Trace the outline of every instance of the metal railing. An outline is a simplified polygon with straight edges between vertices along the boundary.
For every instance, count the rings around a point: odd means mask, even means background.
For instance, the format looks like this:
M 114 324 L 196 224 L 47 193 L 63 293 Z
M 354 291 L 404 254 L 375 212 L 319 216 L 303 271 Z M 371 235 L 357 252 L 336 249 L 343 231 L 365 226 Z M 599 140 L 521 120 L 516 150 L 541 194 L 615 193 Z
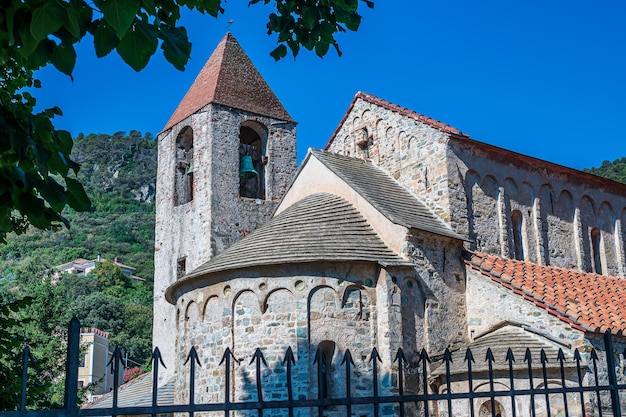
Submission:
M 80 324 L 73 319 L 69 327 L 66 366 L 64 407 L 57 410 L 27 410 L 29 351 L 25 348 L 23 358 L 21 404 L 17 410 L 0 411 L 0 417 L 50 417 L 54 416 L 81 417 L 186 413 L 191 417 L 200 412 L 221 412 L 225 416 L 246 414 L 248 409 L 258 416 L 281 413 L 290 417 L 297 415 L 324 416 L 380 415 L 438 417 L 466 416 L 471 417 L 596 417 L 621 417 L 622 407 L 626 408 L 626 388 L 623 365 L 617 362 L 612 333 L 606 332 L 603 337 L 604 349 L 600 358 L 594 348 L 585 354 L 585 361 L 577 349 L 568 359 L 560 348 L 556 361 L 549 364 L 543 348 L 538 358 L 533 359 L 530 349 L 526 349 L 523 372 L 509 348 L 506 357 L 506 363 L 497 365 L 492 351 L 488 348 L 484 360 L 474 358 L 470 348 L 465 352 L 463 372 L 452 371 L 452 353 L 448 350 L 438 358 L 430 358 L 423 349 L 416 363 L 408 363 L 401 348 L 395 353 L 393 386 L 382 387 L 380 365 L 382 361 L 375 347 L 366 359 L 371 377 L 371 395 L 354 396 L 355 363 L 349 350 L 345 352 L 338 368 L 333 371 L 342 378 L 341 393 L 322 394 L 326 359 L 319 348 L 315 354 L 312 372 L 317 373 L 308 397 L 294 396 L 292 369 L 296 362 L 292 349 L 288 348 L 282 363 L 286 381 L 282 399 L 267 399 L 261 376 L 267 365 L 262 350 L 257 348 L 250 363 L 256 371 L 256 401 L 233 401 L 233 383 L 230 370 L 238 362 L 228 347 L 219 365 L 224 367 L 223 401 L 216 403 L 195 403 L 196 373 L 200 363 L 196 349 L 192 348 L 184 366 L 188 368 L 187 404 L 158 405 L 158 368 L 163 365 L 158 348 L 153 352 L 152 402 L 147 406 L 119 406 L 120 368 L 123 364 L 121 353 L 117 348 L 109 365 L 113 367 L 114 387 L 111 408 L 78 408 L 78 381 Z M 481 363 L 481 372 L 472 368 Z M 506 388 L 498 381 L 508 381 Z

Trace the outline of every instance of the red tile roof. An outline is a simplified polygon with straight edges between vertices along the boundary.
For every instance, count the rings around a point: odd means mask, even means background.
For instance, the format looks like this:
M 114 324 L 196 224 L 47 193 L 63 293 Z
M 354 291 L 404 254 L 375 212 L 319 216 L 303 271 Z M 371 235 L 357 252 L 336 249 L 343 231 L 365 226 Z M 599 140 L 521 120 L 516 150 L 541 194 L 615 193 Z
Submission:
M 167 130 L 175 124 L 196 112 L 209 103 L 219 104 L 286 121 L 293 121 L 291 117 L 231 33 L 228 34 L 222 39 L 169 120 L 163 130 Z
M 539 265 L 527 262 L 507 259 L 478 252 L 467 252 L 465 262 L 470 267 L 486 276 L 503 287 L 543 309 L 579 330 L 600 333 L 609 330 L 613 332 L 626 332 L 626 279 L 581 272 L 569 269 Z
M 358 99 L 360 99 L 379 106 L 394 112 L 411 118 L 417 121 L 425 124 L 443 132 L 457 135 L 467 137 L 469 138 L 469 136 L 461 132 L 462 131 L 449 125 L 416 112 L 385 100 L 371 94 L 359 91 L 355 96 L 341 121 L 324 149 L 328 149 L 330 145 L 334 140 L 339 130 L 343 125 Z

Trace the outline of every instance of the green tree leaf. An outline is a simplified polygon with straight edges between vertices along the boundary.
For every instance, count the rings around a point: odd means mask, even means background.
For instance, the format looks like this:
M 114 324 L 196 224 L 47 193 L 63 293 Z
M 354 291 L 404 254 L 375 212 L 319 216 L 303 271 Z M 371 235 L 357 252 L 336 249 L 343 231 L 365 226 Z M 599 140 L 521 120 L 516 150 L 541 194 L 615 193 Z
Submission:
M 102 11 L 104 15 L 104 19 L 115 31 L 119 40 L 124 38 L 140 8 L 140 0 L 106 0 L 102 6 Z
M 285 57 L 287 53 L 287 49 L 285 45 L 280 45 L 269 54 L 277 61 Z
M 78 211 L 89 211 L 92 207 L 91 202 L 84 189 L 80 182 L 72 178 L 65 178 L 66 185 L 68 192 L 68 201 L 69 206 Z
M 52 0 L 50 1 L 44 1 L 40 6 L 33 10 L 32 15 L 32 19 L 30 25 L 30 32 L 35 40 L 40 41 L 61 28 L 66 18 L 66 13 L 64 8 L 57 0 Z
M 111 52 L 119 44 L 119 40 L 116 35 L 114 30 L 103 22 L 101 22 L 93 32 L 94 43 L 96 54 L 98 58 L 105 56 Z
M 139 71 L 145 67 L 156 49 L 157 45 L 157 38 L 149 39 L 143 31 L 139 30 L 129 30 L 116 48 L 119 54 L 127 64 L 137 71 Z
M 74 49 L 73 45 L 61 44 L 54 47 L 51 59 L 53 64 L 58 70 L 67 75 L 71 76 L 73 70 L 75 65 L 76 59 L 76 53 Z
M 183 71 L 191 53 L 191 43 L 188 41 L 186 29 L 182 27 L 167 29 L 162 29 L 160 37 L 163 41 L 161 47 L 164 51 L 164 55 L 168 61 L 174 65 L 179 70 Z

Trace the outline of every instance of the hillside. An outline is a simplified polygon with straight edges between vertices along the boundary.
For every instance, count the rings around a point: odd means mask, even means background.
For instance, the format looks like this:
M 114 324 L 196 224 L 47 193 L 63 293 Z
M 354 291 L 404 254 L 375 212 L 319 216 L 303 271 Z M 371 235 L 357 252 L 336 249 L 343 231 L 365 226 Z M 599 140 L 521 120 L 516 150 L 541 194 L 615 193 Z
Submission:
M 84 327 L 96 327 L 111 334 L 110 343 L 123 349 L 133 362 L 142 364 L 151 356 L 153 259 L 154 239 L 154 202 L 157 155 L 156 144 L 151 135 L 132 131 L 127 135 L 121 132 L 113 135 L 78 135 L 72 156 L 82 165 L 79 176 L 94 206 L 94 211 L 89 213 L 64 212 L 71 224 L 70 230 L 63 227 L 55 231 L 29 230 L 25 235 L 8 235 L 6 244 L 0 246 L 0 306 L 28 297 L 34 297 L 19 313 L 20 325 L 3 330 L 9 338 L 29 343 L 34 357 L 43 365 L 43 374 L 54 367 L 47 358 L 57 358 L 49 351 L 58 339 L 54 334 L 63 331 L 72 317 L 77 317 Z M 97 265 L 95 272 L 85 276 L 75 274 L 62 276 L 58 281 L 44 278 L 53 267 L 79 258 L 94 259 L 99 255 L 107 261 Z M 146 280 L 135 285 L 111 260 L 120 256 L 122 263 L 136 268 L 134 275 Z M 15 352 L 5 352 L 0 349 L 0 386 L 4 375 L 11 375 L 10 358 Z M 42 392 L 43 400 L 54 402 L 54 390 L 47 389 Z M 54 371 L 47 374 L 52 385 L 56 376 Z
M 94 259 L 98 254 L 107 259 L 112 259 L 117 256 L 122 258 L 123 263 L 137 268 L 135 274 L 151 283 L 153 276 L 154 220 L 154 199 L 157 155 L 155 142 L 150 134 L 143 135 L 132 130 L 129 135 L 119 132 L 112 135 L 98 134 L 80 135 L 76 138 L 72 157 L 82 165 L 78 175 L 92 201 L 95 211 L 88 213 L 64 212 L 71 224 L 71 229 L 61 228 L 56 231 L 41 231 L 33 229 L 21 236 L 8 236 L 6 245 L 0 246 L 0 278 L 19 279 L 23 274 L 27 277 L 76 258 Z

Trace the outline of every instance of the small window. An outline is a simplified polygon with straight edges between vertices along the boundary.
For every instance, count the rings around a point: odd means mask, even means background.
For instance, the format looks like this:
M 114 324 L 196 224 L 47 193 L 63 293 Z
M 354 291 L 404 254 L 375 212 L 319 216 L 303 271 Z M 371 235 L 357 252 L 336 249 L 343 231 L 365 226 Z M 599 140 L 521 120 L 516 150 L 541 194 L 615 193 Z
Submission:
M 193 198 L 193 178 L 194 174 L 193 151 L 193 130 L 188 126 L 181 130 L 176 140 L 176 157 L 175 178 L 174 201 L 175 205 L 181 205 L 190 202 Z
M 186 257 L 183 257 L 178 259 L 177 264 L 177 279 L 182 278 L 186 273 Z
M 591 239 L 592 249 L 591 247 L 593 263 L 592 267 L 594 273 L 599 274 L 603 274 L 602 251 L 602 238 L 600 230 L 597 228 L 593 228 L 590 235 Z
M 515 210 L 511 213 L 511 217 L 513 240 L 513 251 L 514 259 L 520 260 L 524 260 L 523 230 L 523 217 L 521 211 Z

